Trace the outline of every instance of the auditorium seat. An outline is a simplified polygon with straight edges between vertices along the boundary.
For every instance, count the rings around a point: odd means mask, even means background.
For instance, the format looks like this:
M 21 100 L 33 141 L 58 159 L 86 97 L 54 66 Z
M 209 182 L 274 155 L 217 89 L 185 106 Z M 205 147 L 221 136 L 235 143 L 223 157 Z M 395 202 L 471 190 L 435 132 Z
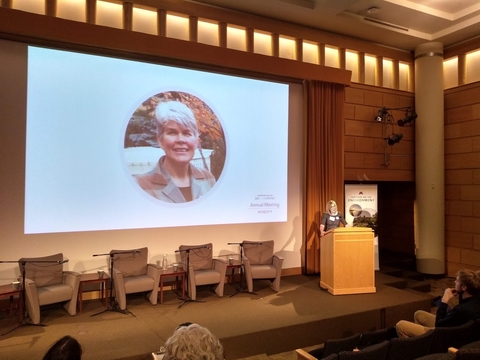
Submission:
M 306 351 L 302 349 L 296 349 L 295 351 L 297 358 L 297 360 L 317 360 L 317 358 L 313 356 Z
M 386 340 L 389 340 L 397 336 L 396 330 L 393 326 L 388 328 L 376 330 L 369 331 L 362 333 L 360 342 L 359 349 L 362 349 L 369 346 L 380 343 Z
M 80 274 L 76 272 L 63 270 L 63 266 L 64 258 L 62 252 L 49 256 L 33 258 L 22 258 L 18 261 L 21 272 L 25 271 L 25 292 L 27 312 L 33 324 L 40 324 L 40 306 L 62 302 L 70 315 L 76 315 L 77 300 L 80 278 Z M 21 268 L 24 264 L 24 269 Z
M 220 297 L 223 297 L 224 291 L 224 284 L 227 266 L 225 262 L 220 259 L 213 259 L 213 246 L 212 242 L 207 244 L 197 245 L 182 245 L 179 247 L 182 263 L 186 264 L 188 259 L 189 264 L 187 285 L 189 297 L 193 300 L 196 300 L 196 287 L 204 285 L 216 285 L 215 290 L 216 294 Z
M 450 347 L 460 348 L 463 346 L 476 340 L 476 335 L 478 338 L 478 323 L 473 320 L 463 325 L 452 327 L 436 327 L 434 330 L 434 335 L 430 351 L 430 354 L 437 353 L 443 353 L 447 352 Z
M 338 360 L 386 360 L 389 351 L 390 343 L 388 340 L 383 341 L 383 342 L 369 346 L 363 349 L 354 351 L 343 351 L 338 354 Z
M 454 359 L 459 360 L 476 360 L 480 359 L 480 348 L 476 347 L 470 347 L 467 345 L 459 349 L 454 348 L 450 348 L 448 351 L 454 355 Z
M 253 279 L 266 279 L 271 280 L 271 287 L 275 292 L 279 292 L 283 260 L 283 258 L 277 255 L 274 255 L 274 240 L 270 240 L 266 241 L 242 241 L 244 254 L 243 260 L 245 271 L 245 276 L 248 292 L 253 293 Z
M 480 359 L 480 340 L 466 345 L 459 349 L 452 347 L 450 347 L 446 353 L 440 353 L 432 354 L 416 359 L 417 360 L 458 360 L 456 359 L 463 360 L 476 360 Z
M 434 335 L 434 330 L 429 330 L 428 332 L 422 335 L 409 338 L 392 338 L 390 341 L 390 347 L 388 355 L 386 360 L 413 360 L 418 358 L 429 354 L 432 342 Z
M 361 338 L 361 334 L 355 334 L 348 337 L 336 339 L 330 339 L 326 340 L 323 346 L 313 350 L 309 351 L 309 354 L 319 359 L 323 359 L 327 357 L 332 354 L 337 354 L 343 351 L 352 351 L 358 348 Z

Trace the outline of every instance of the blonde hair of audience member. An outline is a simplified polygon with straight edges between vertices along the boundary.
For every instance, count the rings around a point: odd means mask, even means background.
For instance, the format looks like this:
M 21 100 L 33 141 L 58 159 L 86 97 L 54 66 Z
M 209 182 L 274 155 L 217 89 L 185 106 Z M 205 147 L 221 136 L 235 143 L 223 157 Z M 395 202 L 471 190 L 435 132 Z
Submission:
M 165 343 L 165 352 L 162 360 L 225 360 L 223 347 L 218 339 L 207 329 L 197 324 L 190 324 L 192 325 L 179 327 Z

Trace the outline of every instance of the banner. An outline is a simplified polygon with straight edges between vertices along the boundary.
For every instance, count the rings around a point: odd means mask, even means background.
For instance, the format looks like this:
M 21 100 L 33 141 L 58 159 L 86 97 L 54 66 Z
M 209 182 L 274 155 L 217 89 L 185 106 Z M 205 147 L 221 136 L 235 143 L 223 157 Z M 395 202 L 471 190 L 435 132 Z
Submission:
M 378 248 L 377 221 L 378 211 L 377 184 L 345 184 L 345 218 L 349 226 L 358 227 L 369 227 L 373 229 L 374 233 L 375 257 L 375 269 L 379 271 Z

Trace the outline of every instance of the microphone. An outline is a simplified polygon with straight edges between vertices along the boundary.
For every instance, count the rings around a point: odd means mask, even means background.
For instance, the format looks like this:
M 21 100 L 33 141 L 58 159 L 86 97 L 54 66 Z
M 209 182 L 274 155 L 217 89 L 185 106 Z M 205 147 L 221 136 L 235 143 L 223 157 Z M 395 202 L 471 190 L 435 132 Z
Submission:
M 211 249 L 211 247 L 206 245 L 201 245 L 203 246 L 194 246 L 190 248 L 184 249 L 179 249 L 174 251 L 176 252 L 180 252 L 184 251 L 185 252 L 189 252 L 193 250 L 202 249 Z
M 248 241 L 244 244 L 249 245 L 263 245 L 263 243 L 262 242 L 252 241 L 250 242 L 249 240 L 245 240 Z

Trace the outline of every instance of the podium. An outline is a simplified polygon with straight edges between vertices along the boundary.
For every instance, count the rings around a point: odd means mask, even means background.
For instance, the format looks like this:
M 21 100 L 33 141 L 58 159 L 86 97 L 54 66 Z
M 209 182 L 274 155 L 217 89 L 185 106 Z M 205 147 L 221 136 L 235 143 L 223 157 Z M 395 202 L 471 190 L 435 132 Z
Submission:
M 320 259 L 320 287 L 328 290 L 331 294 L 336 295 L 370 293 L 376 292 L 375 284 L 374 253 L 374 234 L 372 228 L 356 227 L 350 227 L 346 228 L 337 228 L 328 232 L 321 238 Z

